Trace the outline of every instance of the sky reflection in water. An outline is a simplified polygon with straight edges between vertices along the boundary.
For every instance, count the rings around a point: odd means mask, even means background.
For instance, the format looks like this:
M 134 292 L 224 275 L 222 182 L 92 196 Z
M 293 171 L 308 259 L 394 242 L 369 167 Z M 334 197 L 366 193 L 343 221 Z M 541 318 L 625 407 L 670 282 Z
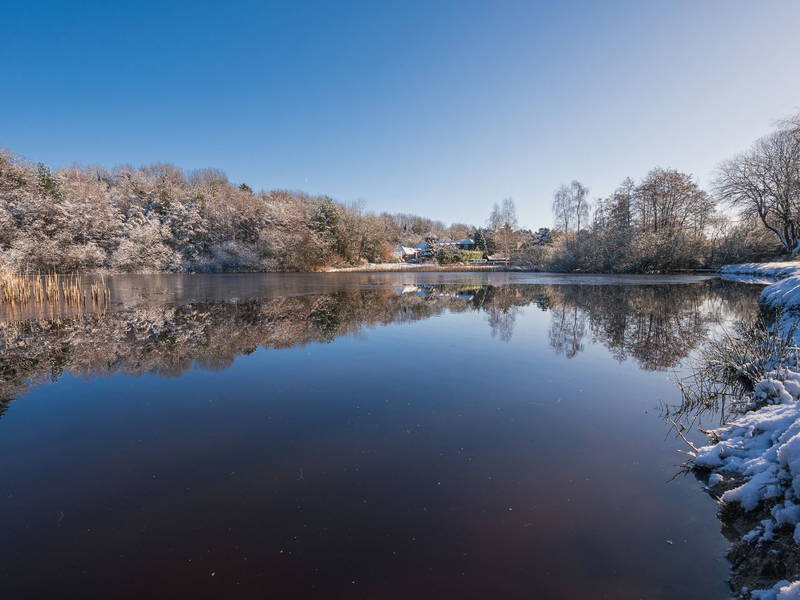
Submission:
M 6 399 L 0 425 L 0 549 L 0 585 L 14 597 L 45 598 L 57 590 L 87 598 L 152 596 L 499 597 L 724 598 L 727 566 L 713 504 L 691 478 L 667 483 L 681 460 L 658 412 L 660 403 L 677 400 L 669 373 L 722 322 L 754 314 L 758 289 L 716 279 L 586 278 L 543 276 L 404 274 L 360 277 L 297 276 L 128 277 L 111 281 L 116 306 L 106 313 L 35 320 L 0 320 L 0 396 Z

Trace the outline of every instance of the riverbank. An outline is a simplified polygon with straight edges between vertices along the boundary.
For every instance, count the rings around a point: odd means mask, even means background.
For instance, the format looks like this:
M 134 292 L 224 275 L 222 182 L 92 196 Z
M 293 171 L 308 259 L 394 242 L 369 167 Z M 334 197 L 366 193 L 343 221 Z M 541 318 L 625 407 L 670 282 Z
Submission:
M 729 276 L 739 275 L 766 277 L 773 279 L 782 279 L 800 274 L 800 261 L 791 261 L 787 262 L 745 263 L 725 266 L 720 269 L 721 274 Z
M 474 264 L 454 264 L 442 265 L 430 263 L 369 263 L 363 265 L 348 267 L 331 267 L 324 270 L 324 272 L 343 272 L 347 273 L 366 272 L 482 272 L 536 272 L 531 269 L 518 266 L 508 265 Z
M 605 273 L 589 271 L 549 271 L 511 264 L 475 264 L 463 263 L 445 264 L 423 263 L 368 263 L 362 265 L 347 267 L 329 267 L 320 271 L 329 273 L 340 272 L 350 273 L 369 272 L 515 272 L 540 273 L 590 274 L 597 275 L 605 274 L 614 275 L 637 275 L 641 274 L 656 275 L 666 275 L 690 273 L 695 274 L 715 274 L 720 271 L 715 268 L 679 269 L 660 273 L 625 272 L 621 273 Z
M 800 323 L 800 262 L 787 263 L 756 263 L 726 266 L 720 271 L 725 278 L 768 278 L 772 281 L 761 293 L 761 304 L 777 315 L 768 330 L 773 340 L 784 339 L 785 343 L 770 344 L 770 348 L 781 349 L 763 357 L 762 365 L 740 364 L 735 374 L 740 377 L 763 368 L 763 374 L 755 381 L 746 411 L 723 426 L 707 432 L 712 444 L 694 450 L 690 463 L 695 473 L 705 481 L 709 492 L 720 501 L 720 518 L 728 536 L 734 540 L 729 556 L 732 563 L 731 585 L 737 597 L 764 600 L 783 600 L 800 599 L 800 364 L 796 347 L 800 338 L 797 334 Z

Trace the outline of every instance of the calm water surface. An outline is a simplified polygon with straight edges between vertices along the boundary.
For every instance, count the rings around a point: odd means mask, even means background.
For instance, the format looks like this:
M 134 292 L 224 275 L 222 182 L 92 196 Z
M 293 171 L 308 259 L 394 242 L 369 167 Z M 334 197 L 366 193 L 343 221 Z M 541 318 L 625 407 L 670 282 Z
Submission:
M 681 442 L 670 435 L 659 409 L 679 399 L 670 373 L 717 328 L 755 312 L 758 287 L 695 277 L 577 277 L 521 274 L 399 274 L 136 276 L 112 278 L 113 305 L 104 312 L 82 315 L 20 308 L 0 314 L 0 587 L 4 598 L 510 598 L 709 599 L 726 597 L 728 566 L 713 502 L 692 477 L 675 478 Z

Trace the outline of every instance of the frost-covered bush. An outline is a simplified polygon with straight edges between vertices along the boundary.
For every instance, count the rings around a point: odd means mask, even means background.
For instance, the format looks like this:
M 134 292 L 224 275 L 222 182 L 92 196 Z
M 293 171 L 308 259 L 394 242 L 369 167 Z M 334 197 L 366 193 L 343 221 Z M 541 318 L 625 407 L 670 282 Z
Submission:
M 117 270 L 130 272 L 145 271 L 157 272 L 162 271 L 176 271 L 181 270 L 182 263 L 180 254 L 168 246 L 166 242 L 167 229 L 158 222 L 148 221 L 147 222 L 135 225 L 127 229 L 126 235 L 114 252 L 112 258 L 112 267 Z
M 244 243 L 233 241 L 226 241 L 221 244 L 211 246 L 210 251 L 211 258 L 210 264 L 214 265 L 216 271 L 224 271 L 257 270 L 261 264 L 255 248 Z
M 296 192 L 277 191 L 254 193 L 248 185 L 233 185 L 221 171 L 206 169 L 187 174 L 170 164 L 157 164 L 136 168 L 125 166 L 111 170 L 94 167 L 51 170 L 44 165 L 28 163 L 6 151 L 0 151 L 0 258 L 14 269 L 69 271 L 100 269 L 139 271 L 313 270 L 328 265 L 383 260 L 399 234 L 400 218 L 365 214 L 360 206 L 344 206 L 326 198 L 312 197 Z
M 80 245 L 68 245 L 61 262 L 62 266 L 65 270 L 72 271 L 94 270 L 102 268 L 108 267 L 108 255 L 96 242 L 91 241 Z

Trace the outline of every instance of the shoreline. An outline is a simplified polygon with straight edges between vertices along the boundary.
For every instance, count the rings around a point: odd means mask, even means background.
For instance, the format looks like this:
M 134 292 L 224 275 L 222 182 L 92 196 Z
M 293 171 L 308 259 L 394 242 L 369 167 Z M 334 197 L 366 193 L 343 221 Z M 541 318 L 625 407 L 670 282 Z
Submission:
M 333 273 L 376 272 L 542 272 L 519 266 L 479 264 L 456 264 L 450 265 L 403 263 L 368 263 L 370 264 L 347 267 L 330 267 L 317 272 Z
M 554 274 L 583 275 L 646 275 L 721 274 L 723 267 L 714 267 L 687 269 L 677 269 L 666 271 L 583 271 L 579 270 L 569 271 L 545 270 L 510 264 L 479 264 L 457 263 L 444 265 L 428 263 L 369 263 L 361 265 L 342 267 L 326 267 L 315 270 L 235 270 L 205 271 L 183 270 L 172 271 L 146 270 L 122 271 L 107 269 L 84 270 L 64 272 L 53 272 L 58 275 L 100 277 L 120 275 L 173 275 L 177 274 L 194 275 L 263 274 L 335 273 L 426 272 L 460 273 L 465 272 L 508 272 Z M 33 272 L 8 269 L 7 272 L 25 276 L 44 276 L 51 272 Z
M 713 274 L 720 273 L 720 268 L 679 269 L 661 272 L 641 272 L 637 271 L 623 272 L 565 271 L 548 271 L 516 265 L 456 264 L 449 265 L 402 263 L 370 263 L 365 265 L 346 267 L 330 267 L 316 272 L 329 273 L 346 273 L 403 272 L 449 272 L 453 273 L 466 272 L 515 272 L 530 273 L 584 275 L 664 275 L 687 274 Z
M 800 356 L 797 351 L 800 335 L 800 262 L 785 263 L 753 263 L 725 266 L 720 271 L 722 278 L 767 284 L 760 297 L 760 305 L 775 316 L 766 327 L 768 350 L 759 355 L 758 348 L 752 347 L 754 362 L 730 365 L 720 360 L 714 370 L 735 369 L 735 377 L 739 378 L 758 373 L 753 379 L 753 389 L 746 394 L 743 410 L 716 429 L 702 430 L 709 438 L 709 445 L 692 449 L 687 465 L 705 486 L 705 490 L 720 503 L 718 517 L 731 546 L 728 556 L 731 563 L 731 589 L 736 598 L 758 600 L 800 600 Z

